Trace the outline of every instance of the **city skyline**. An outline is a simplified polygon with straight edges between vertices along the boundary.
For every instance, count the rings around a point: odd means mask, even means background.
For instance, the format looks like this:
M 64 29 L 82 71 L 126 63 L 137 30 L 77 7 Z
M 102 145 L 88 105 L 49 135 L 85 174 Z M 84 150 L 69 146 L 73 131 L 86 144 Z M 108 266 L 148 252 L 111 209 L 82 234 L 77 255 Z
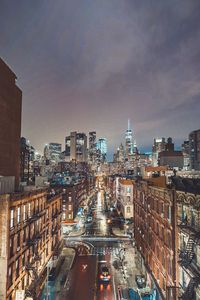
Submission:
M 49 1 L 45 3 L 21 1 L 1 1 L 0 20 L 0 53 L 2 57 L 16 74 L 18 78 L 17 84 L 23 90 L 22 107 L 22 136 L 28 138 L 36 149 L 42 152 L 44 144 L 53 141 L 64 144 L 64 139 L 67 133 L 74 131 L 87 133 L 92 130 L 96 130 L 99 137 L 104 137 L 108 139 L 109 157 L 124 139 L 128 119 L 131 119 L 131 127 L 134 132 L 139 149 L 151 149 L 154 137 L 171 136 L 177 146 L 187 139 L 190 132 L 199 128 L 198 114 L 200 109 L 199 92 L 199 40 L 200 22 L 198 14 L 200 6 L 199 1 L 167 1 L 167 3 L 153 1 L 147 4 L 140 1 L 92 1 L 77 2 L 59 0 L 59 2 Z

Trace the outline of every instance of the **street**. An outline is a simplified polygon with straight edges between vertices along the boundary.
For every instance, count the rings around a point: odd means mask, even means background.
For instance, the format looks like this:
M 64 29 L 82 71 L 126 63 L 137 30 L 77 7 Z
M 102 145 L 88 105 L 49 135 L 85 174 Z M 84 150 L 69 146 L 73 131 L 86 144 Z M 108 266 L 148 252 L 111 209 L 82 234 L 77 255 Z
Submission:
M 125 257 L 125 247 L 132 247 L 129 237 L 123 235 L 123 230 L 118 232 L 117 236 L 114 232 L 118 229 L 113 230 L 110 217 L 105 212 L 104 190 L 100 190 L 90 203 L 89 208 L 85 217 L 85 223 L 80 234 L 72 235 L 74 234 L 64 236 L 64 241 L 66 249 L 69 247 L 75 249 L 75 254 L 71 269 L 66 276 L 65 282 L 56 295 L 56 299 L 77 300 L 118 300 L 121 287 L 125 288 L 128 292 L 127 283 L 128 275 L 126 274 Z M 102 268 L 106 267 L 108 271 L 108 277 L 106 280 L 102 279 Z

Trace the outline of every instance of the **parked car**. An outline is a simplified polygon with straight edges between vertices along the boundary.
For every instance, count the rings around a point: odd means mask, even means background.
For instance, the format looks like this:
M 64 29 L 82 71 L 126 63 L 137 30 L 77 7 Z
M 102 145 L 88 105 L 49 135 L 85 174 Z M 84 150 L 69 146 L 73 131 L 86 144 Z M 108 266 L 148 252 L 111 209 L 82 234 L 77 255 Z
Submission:
M 92 216 L 88 216 L 87 219 L 88 224 L 90 222 L 92 222 Z
M 135 280 L 137 284 L 138 288 L 145 288 L 146 284 L 146 280 L 144 275 L 136 275 L 135 278 Z

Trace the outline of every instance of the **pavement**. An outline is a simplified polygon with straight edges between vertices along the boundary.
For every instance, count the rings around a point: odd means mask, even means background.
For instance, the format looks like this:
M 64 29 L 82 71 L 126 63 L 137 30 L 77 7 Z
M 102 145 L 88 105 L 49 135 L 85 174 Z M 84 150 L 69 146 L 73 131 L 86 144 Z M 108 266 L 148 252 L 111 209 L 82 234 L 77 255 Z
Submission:
M 47 298 L 50 300 L 59 300 L 63 293 L 63 291 L 66 291 L 68 278 L 70 269 L 71 269 L 75 256 L 76 253 L 74 249 L 72 248 L 64 248 L 62 252 L 62 257 L 63 255 L 65 259 L 60 270 L 60 271 L 56 277 L 55 281 L 53 282 L 48 282 L 49 297 Z M 40 300 L 46 300 L 47 290 L 47 285 L 45 285 L 42 294 L 40 298 Z
M 134 245 L 135 244 L 133 239 L 129 239 L 131 240 L 126 244 L 122 245 L 122 250 L 124 246 L 125 251 L 123 250 L 121 251 L 121 255 L 114 255 L 116 256 L 112 259 L 118 259 L 120 263 L 121 267 L 121 271 L 123 275 L 124 279 L 124 284 L 126 284 L 128 288 L 132 288 L 137 291 L 137 285 L 135 279 L 136 275 L 142 275 L 142 269 L 138 268 L 138 266 L 137 262 L 138 258 L 135 250 Z M 113 227 L 112 230 L 113 234 L 120 237 L 125 236 L 127 236 L 123 233 L 125 233 L 124 229 L 116 228 L 118 227 Z

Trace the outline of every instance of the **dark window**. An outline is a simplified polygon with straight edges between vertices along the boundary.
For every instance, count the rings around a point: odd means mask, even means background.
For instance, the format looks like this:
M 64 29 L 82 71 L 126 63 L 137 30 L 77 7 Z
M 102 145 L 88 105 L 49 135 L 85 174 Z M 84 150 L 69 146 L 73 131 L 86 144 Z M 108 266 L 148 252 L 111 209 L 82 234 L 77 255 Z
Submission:
M 26 239 L 26 227 L 23 231 L 23 243 L 25 243 Z
M 20 248 L 20 231 L 17 235 L 17 252 Z
M 8 286 L 10 287 L 13 283 L 13 263 L 8 269 Z
M 19 259 L 17 259 L 16 262 L 16 278 L 20 277 L 19 276 Z
M 13 235 L 10 239 L 10 257 L 12 257 L 14 253 L 14 239 Z

